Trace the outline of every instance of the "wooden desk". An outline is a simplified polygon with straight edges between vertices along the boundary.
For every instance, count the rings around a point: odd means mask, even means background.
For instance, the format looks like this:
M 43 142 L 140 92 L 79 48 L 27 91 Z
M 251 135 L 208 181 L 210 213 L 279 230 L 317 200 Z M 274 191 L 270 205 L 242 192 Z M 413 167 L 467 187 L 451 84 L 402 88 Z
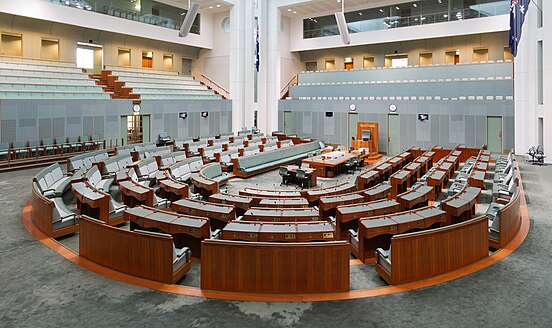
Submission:
M 130 221 L 130 230 L 138 229 L 162 232 L 172 235 L 176 247 L 180 248 L 185 247 L 190 247 L 193 257 L 200 257 L 201 251 L 201 241 L 210 238 L 210 230 L 209 219 L 205 217 L 188 216 L 166 211 L 158 210 L 153 208 L 141 206 L 139 206 L 126 210 L 123 215 L 125 221 Z
M 413 162 L 405 166 L 403 169 L 404 170 L 411 172 L 413 179 L 414 177 L 417 181 L 421 176 L 422 166 L 422 164 L 417 162 Z
M 452 154 L 456 152 L 452 152 L 450 155 L 445 158 L 445 162 L 454 164 L 453 165 L 453 172 L 457 170 L 459 166 L 459 156 L 456 156 L 452 155 Z
M 409 187 L 410 189 L 411 177 L 412 175 L 410 171 L 402 170 L 398 171 L 392 175 L 391 175 L 390 179 L 391 185 L 391 198 L 396 198 L 397 195 L 402 193 L 405 192 Z
M 320 198 L 318 208 L 319 206 L 320 216 L 324 218 L 328 218 L 331 216 L 335 216 L 335 210 L 338 206 L 359 203 L 364 202 L 365 200 L 364 196 L 359 192 L 354 193 L 338 195 L 323 197 Z
M 481 171 L 486 172 L 488 168 L 488 163 L 486 162 L 478 161 L 474 167 L 473 169 L 477 171 Z
M 291 180 L 295 182 L 295 183 L 299 183 L 300 182 L 296 180 L 295 176 L 298 169 L 302 169 L 305 173 L 308 179 L 308 187 L 315 187 L 317 184 L 317 178 L 316 169 L 312 168 L 304 167 L 306 168 L 299 168 L 298 166 L 294 165 L 289 165 L 285 166 L 282 166 L 286 168 L 291 175 Z
M 402 168 L 403 164 L 403 160 L 399 157 L 395 157 L 388 159 L 386 162 L 392 166 L 392 173 L 394 173 L 398 171 Z
M 391 185 L 387 184 L 380 184 L 378 185 L 373 187 L 369 189 L 363 190 L 362 193 L 365 199 L 365 201 L 369 202 L 378 200 L 386 198 L 391 199 Z
M 414 160 L 415 163 L 419 163 L 421 166 L 421 175 L 425 174 L 432 166 L 432 161 L 431 157 L 425 156 L 421 156 Z
M 454 164 L 449 162 L 446 162 L 446 161 L 442 163 L 437 167 L 437 170 L 445 172 L 447 176 L 447 180 L 449 180 L 451 177 L 454 170 Z
M 379 172 L 381 180 L 380 181 L 388 180 L 390 176 L 392 173 L 393 168 L 391 164 L 387 163 L 384 163 L 372 169 L 374 170 L 378 172 Z
M 209 201 L 214 203 L 225 204 L 229 204 L 234 206 L 236 210 L 236 216 L 242 216 L 249 208 L 253 206 L 253 198 L 245 196 L 234 195 L 222 193 L 218 193 L 213 195 L 209 196 Z
M 109 208 L 110 196 L 105 193 L 94 189 L 84 182 L 80 182 L 72 184 L 73 194 L 77 201 L 77 213 L 92 217 L 113 225 L 109 219 Z M 117 224 L 123 222 L 118 220 Z
M 441 208 L 447 212 L 447 225 L 462 222 L 471 219 L 475 216 L 475 206 L 481 191 L 481 189 L 473 187 L 467 187 L 456 195 L 441 202 Z
M 266 190 L 251 188 L 246 188 L 239 191 L 239 195 L 251 197 L 264 198 L 300 198 L 307 194 L 305 190 L 304 194 L 298 191 L 280 190 L 281 191 L 270 190 Z
M 381 179 L 380 172 L 376 170 L 371 170 L 364 173 L 363 173 L 357 177 L 357 190 L 361 190 L 372 187 L 381 182 Z
M 134 182 L 130 180 L 128 181 L 122 181 L 119 183 L 119 187 L 122 193 L 122 199 L 123 203 L 129 207 L 133 207 L 141 205 L 144 205 L 152 207 L 155 205 L 154 197 L 154 193 L 153 189 L 145 187 L 139 185 L 134 183 Z
M 189 197 L 189 188 L 187 184 L 183 183 L 170 179 L 165 179 L 157 182 L 160 188 L 160 193 L 161 197 L 169 200 L 172 202 L 180 199 Z
M 305 208 L 309 207 L 309 202 L 304 198 L 275 198 L 273 199 L 265 198 L 261 199 L 257 205 L 258 207 L 275 208 Z
M 351 183 L 347 182 L 336 186 L 324 188 L 320 189 L 310 190 L 306 192 L 306 197 L 311 205 L 316 206 L 320 198 L 326 196 L 349 193 L 356 191 L 356 184 L 351 182 Z
M 396 200 L 401 206 L 401 210 L 405 211 L 410 210 L 421 207 L 427 206 L 430 200 L 435 200 L 435 195 L 434 188 L 430 186 L 420 186 L 416 188 L 408 191 L 397 196 Z
M 222 229 L 226 224 L 228 222 L 236 219 L 236 212 L 233 205 L 226 205 L 196 200 L 186 199 L 181 199 L 171 204 L 171 209 L 172 211 L 189 215 L 205 217 L 209 218 L 212 229 Z
M 375 249 L 380 248 L 389 249 L 391 236 L 401 233 L 414 231 L 431 228 L 446 221 L 446 213 L 438 208 L 430 207 L 425 207 L 416 210 L 375 217 L 364 218 L 359 221 L 358 240 L 358 245 L 352 244 L 352 251 L 354 255 L 364 263 L 371 262 L 375 259 Z
M 337 207 L 335 221 L 337 237 L 342 240 L 347 239 L 347 233 L 349 229 L 358 230 L 358 219 L 365 217 L 369 217 L 377 215 L 383 215 L 400 211 L 400 204 L 394 200 L 389 200 L 385 199 L 371 202 L 340 206 Z
M 203 242 L 201 270 L 201 289 L 244 293 L 287 294 L 325 293 L 348 292 L 350 287 L 349 243 L 338 241 L 299 243 L 277 243 L 243 242 L 223 240 L 207 240 Z M 232 262 L 237 265 L 227 265 Z
M 256 221 L 279 222 L 288 222 L 311 221 L 320 221 L 319 214 L 317 210 L 313 208 L 295 209 L 279 209 L 257 208 L 254 208 L 247 210 L 242 219 L 244 221 Z
M 204 177 L 199 173 L 192 173 L 191 176 L 191 180 L 197 190 L 203 197 L 208 198 L 210 195 L 215 194 L 219 192 L 219 187 L 217 182 L 213 180 L 208 179 Z
M 432 174 L 428 176 L 427 180 L 427 184 L 430 186 L 434 187 L 436 198 L 441 193 L 442 189 L 444 189 L 448 180 L 447 179 L 447 173 L 444 171 L 435 170 Z
M 319 177 L 327 178 L 331 178 L 343 172 L 343 168 L 344 164 L 354 157 L 353 155 L 348 153 L 342 152 L 341 151 L 338 157 L 338 152 L 331 152 L 333 153 L 328 153 L 309 158 L 302 161 L 303 164 L 308 164 L 308 166 L 312 168 L 317 170 L 315 174 Z
M 328 222 L 317 221 L 313 222 L 295 222 L 291 223 L 277 222 L 262 222 L 240 221 L 233 221 L 228 223 L 226 227 L 222 230 L 222 239 L 227 240 L 262 242 L 302 242 L 325 241 L 335 241 L 335 236 L 334 227 Z
M 483 189 L 485 188 L 485 184 L 484 182 L 486 173 L 485 171 L 473 170 L 470 176 L 469 180 L 469 184 L 470 186 L 479 188 Z

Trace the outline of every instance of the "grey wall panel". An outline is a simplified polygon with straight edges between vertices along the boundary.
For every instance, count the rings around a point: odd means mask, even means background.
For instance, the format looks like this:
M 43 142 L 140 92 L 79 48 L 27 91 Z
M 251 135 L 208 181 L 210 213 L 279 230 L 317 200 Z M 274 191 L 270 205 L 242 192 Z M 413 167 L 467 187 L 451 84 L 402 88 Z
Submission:
M 94 134 L 94 117 L 92 116 L 86 116 L 82 118 L 83 126 L 82 133 L 81 133 L 77 135 L 84 135 L 82 136 L 90 135 Z
M 311 135 L 312 133 L 312 112 L 304 112 L 302 116 L 303 123 L 302 121 L 303 132 L 304 134 Z
M 470 144 L 474 145 L 477 144 L 476 141 L 476 136 L 475 117 L 472 115 L 466 115 L 465 118 L 465 144 Z
M 0 131 L 2 140 L 2 142 L 8 142 L 14 140 L 16 140 L 17 120 L 13 119 L 9 119 L 11 120 L 2 120 L 1 125 Z
M 52 118 L 40 118 L 39 121 L 39 129 L 38 138 L 51 138 L 52 136 Z
M 514 148 L 515 142 L 515 129 L 514 118 L 510 116 L 504 116 L 503 119 L 503 144 L 504 150 L 509 150 Z M 518 151 L 519 154 L 522 151 Z
M 78 136 L 84 134 L 98 134 L 107 140 L 108 145 L 115 145 L 120 144 L 120 120 L 122 116 L 132 115 L 132 100 L 0 100 L 0 118 L 1 122 L 0 142 L 10 142 L 21 138 L 26 139 L 44 138 L 51 137 Z M 209 111 L 212 119 L 206 121 L 204 128 L 207 135 L 211 131 L 215 133 L 231 131 L 231 101 L 225 100 L 207 100 L 187 101 L 165 100 L 143 100 L 142 104 L 141 115 L 151 115 L 151 138 L 156 138 L 159 133 L 166 130 L 174 131 L 172 137 L 185 138 L 200 135 L 201 130 L 199 117 L 201 111 Z M 35 127 L 25 126 L 20 129 L 20 120 L 32 120 L 36 120 Z M 189 116 L 187 120 L 176 119 L 179 112 L 188 112 Z M 164 114 L 169 114 L 168 125 L 165 125 Z M 87 119 L 83 126 L 83 116 L 93 119 Z M 23 125 L 29 124 L 30 121 L 23 121 Z M 222 113 L 224 113 L 224 124 L 222 124 Z M 221 116 L 217 124 L 216 116 Z
M 465 101 L 455 100 L 427 101 L 423 100 L 353 101 L 349 100 L 335 101 L 312 100 L 308 101 L 290 100 L 280 101 L 280 112 L 279 117 L 283 117 L 283 110 L 291 110 L 294 118 L 298 115 L 304 117 L 306 112 L 312 113 L 313 123 L 311 136 L 327 142 L 347 144 L 347 114 L 350 103 L 356 103 L 360 121 L 379 122 L 379 150 L 387 153 L 387 117 L 389 105 L 396 104 L 401 118 L 401 148 L 405 149 L 411 146 L 418 146 L 426 148 L 436 145 L 440 145 L 450 147 L 460 143 L 470 146 L 480 146 L 486 142 L 480 142 L 486 139 L 486 115 L 498 115 L 513 118 L 513 101 Z M 417 113 L 425 113 L 431 115 L 428 124 L 419 124 Z M 302 126 L 294 127 L 293 133 L 308 135 Z M 513 124 L 504 124 L 505 133 L 513 133 Z M 324 117 L 326 111 L 332 111 L 334 115 L 333 121 Z

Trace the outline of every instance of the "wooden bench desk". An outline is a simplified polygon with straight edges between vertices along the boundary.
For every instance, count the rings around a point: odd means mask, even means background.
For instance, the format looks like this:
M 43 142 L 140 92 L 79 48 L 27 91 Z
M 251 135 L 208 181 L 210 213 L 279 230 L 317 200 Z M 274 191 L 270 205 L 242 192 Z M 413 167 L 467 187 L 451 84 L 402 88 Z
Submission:
M 250 208 L 244 215 L 242 219 L 244 221 L 256 221 L 279 222 L 288 222 L 311 221 L 320 221 L 318 210 L 314 208 L 292 209 L 280 209 L 258 208 Z
M 358 230 L 358 220 L 361 218 L 392 213 L 400 211 L 400 204 L 394 200 L 383 199 L 381 200 L 371 202 L 354 204 L 350 205 L 338 206 L 336 210 L 335 222 L 337 237 L 342 240 L 347 239 L 347 234 L 349 229 Z
M 436 196 L 435 195 L 434 188 L 430 186 L 421 185 L 417 187 L 399 195 L 396 198 L 397 202 L 401 205 L 401 210 L 403 211 L 410 210 L 421 207 L 427 206 L 430 200 L 435 200 Z
M 262 222 L 240 221 L 231 221 L 222 231 L 222 239 L 227 240 L 235 240 L 261 242 L 302 242 L 325 241 L 335 241 L 335 236 L 334 227 L 328 222 L 317 221 L 313 222 L 295 222 L 291 223 L 277 222 Z
M 206 217 L 210 219 L 210 224 L 213 229 L 220 229 L 225 226 L 227 222 L 231 221 L 236 219 L 236 211 L 233 205 L 225 205 L 217 203 L 187 199 L 181 199 L 171 204 L 171 210 L 175 212 L 196 216 Z

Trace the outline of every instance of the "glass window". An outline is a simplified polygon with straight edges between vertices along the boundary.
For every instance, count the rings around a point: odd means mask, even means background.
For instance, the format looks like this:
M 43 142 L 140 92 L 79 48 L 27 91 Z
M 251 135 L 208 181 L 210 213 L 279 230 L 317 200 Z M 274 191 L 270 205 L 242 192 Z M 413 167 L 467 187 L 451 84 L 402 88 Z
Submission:
M 78 68 L 93 69 L 94 67 L 94 50 L 90 49 L 82 48 L 77 48 L 77 59 L 76 63 Z

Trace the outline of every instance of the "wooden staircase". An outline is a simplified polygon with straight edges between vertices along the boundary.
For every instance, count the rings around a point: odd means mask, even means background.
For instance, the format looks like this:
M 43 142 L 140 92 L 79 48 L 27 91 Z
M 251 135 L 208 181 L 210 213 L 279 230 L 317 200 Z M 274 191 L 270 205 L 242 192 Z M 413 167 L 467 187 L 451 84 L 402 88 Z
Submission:
M 103 91 L 110 93 L 111 99 L 140 99 L 140 95 L 132 93 L 133 89 L 131 88 L 125 87 L 125 82 L 118 81 L 118 76 L 112 75 L 112 72 L 108 70 L 102 70 L 101 74 L 89 74 L 90 78 L 95 80 L 97 85 L 103 86 Z

